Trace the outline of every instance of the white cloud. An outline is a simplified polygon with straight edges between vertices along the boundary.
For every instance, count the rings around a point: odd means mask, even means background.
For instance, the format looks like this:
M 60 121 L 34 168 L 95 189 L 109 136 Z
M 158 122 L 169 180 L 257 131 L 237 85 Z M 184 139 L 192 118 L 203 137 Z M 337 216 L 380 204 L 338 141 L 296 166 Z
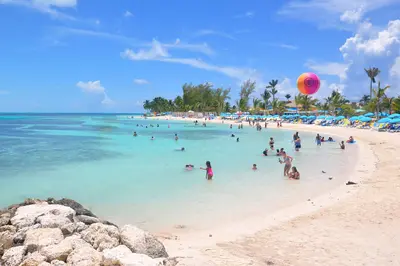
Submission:
M 105 88 L 102 86 L 100 81 L 98 80 L 96 81 L 92 81 L 84 82 L 80 81 L 75 85 L 80 88 L 85 92 L 90 93 L 103 93 L 105 92 Z
M 9 5 L 19 6 L 32 9 L 45 14 L 49 15 L 53 18 L 57 19 L 70 20 L 77 20 L 75 17 L 59 11 L 58 8 L 74 8 L 77 4 L 77 0 L 0 0 L 0 4 Z
M 73 35 L 79 35 L 107 39 L 118 42 L 138 47 L 152 47 L 154 43 L 150 42 L 145 42 L 132 38 L 121 35 L 104 32 L 98 31 L 80 29 L 72 28 L 60 27 L 56 28 L 58 34 L 62 36 Z M 166 48 L 180 50 L 184 50 L 202 53 L 206 55 L 212 55 L 215 53 L 206 43 L 198 44 L 191 44 L 182 42 L 179 38 L 173 43 L 161 43 L 161 46 Z
M 284 16 L 296 19 L 304 20 L 317 23 L 321 26 L 336 26 L 340 19 L 344 20 L 355 19 L 359 16 L 359 21 L 362 17 L 362 15 L 381 8 L 389 6 L 398 2 L 398 0 L 382 0 L 378 1 L 364 0 L 354 0 L 350 1 L 346 0 L 289 0 L 278 12 L 278 14 Z M 363 10 L 355 14 L 360 8 L 361 6 Z
M 101 100 L 101 104 L 108 106 L 114 105 L 115 103 L 114 101 L 109 98 L 106 92 L 104 92 L 103 95 L 104 97 L 102 101 Z
M 124 17 L 132 17 L 133 15 L 130 11 L 126 10 L 124 14 Z
M 259 73 L 254 69 L 243 68 L 224 66 L 219 66 L 210 64 L 205 62 L 200 59 L 190 58 L 175 58 L 170 55 L 165 47 L 163 47 L 158 41 L 154 40 L 153 45 L 149 50 L 145 50 L 141 49 L 137 53 L 130 49 L 127 49 L 121 53 L 121 57 L 134 61 L 157 61 L 169 63 L 181 64 L 190 66 L 196 68 L 216 72 L 221 73 L 229 77 L 231 77 L 241 81 L 249 78 L 253 80 L 259 81 L 258 84 L 260 85 L 262 84 Z
M 246 13 L 237 15 L 237 16 L 234 17 L 236 18 L 253 18 L 255 16 L 255 12 L 251 11 L 247 11 Z
M 212 35 L 221 37 L 233 40 L 237 40 L 233 36 L 227 33 L 223 32 L 216 31 L 208 29 L 202 29 L 204 30 L 200 30 L 195 33 L 194 36 L 198 37 L 203 36 L 212 36 Z
M 297 50 L 298 48 L 297 46 L 288 44 L 280 43 L 268 43 L 267 45 L 271 46 L 276 47 L 292 50 Z
M 342 81 L 346 79 L 346 71 L 348 67 L 348 64 L 342 63 L 330 62 L 318 63 L 314 61 L 310 60 L 306 62 L 305 66 L 309 68 L 318 74 L 322 75 L 326 75 L 335 76 L 339 77 Z
M 398 56 L 395 61 L 395 62 L 392 66 L 390 70 L 390 75 L 395 77 L 399 77 L 400 79 L 400 56 Z
M 364 9 L 361 7 L 355 10 L 348 10 L 343 13 L 340 17 L 340 20 L 344 22 L 351 23 L 355 23 L 360 21 L 361 20 L 364 13 Z
M 5 90 L 0 90 L 0 95 L 6 95 L 10 94 L 10 92 Z
M 148 83 L 150 82 L 144 79 L 134 79 L 134 83 L 140 85 L 150 84 Z

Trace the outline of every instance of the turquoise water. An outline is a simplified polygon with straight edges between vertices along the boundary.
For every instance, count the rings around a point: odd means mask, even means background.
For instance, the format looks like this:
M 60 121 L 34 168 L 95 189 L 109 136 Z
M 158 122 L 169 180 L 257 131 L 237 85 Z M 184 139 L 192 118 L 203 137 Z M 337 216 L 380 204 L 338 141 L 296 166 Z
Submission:
M 341 151 L 336 143 L 327 143 L 318 148 L 314 142 L 314 133 L 300 133 L 303 147 L 299 153 L 294 151 L 292 141 L 293 132 L 274 128 L 263 129 L 260 133 L 250 126 L 240 130 L 235 126 L 231 130 L 228 124 L 209 124 L 205 127 L 195 125 L 189 121 L 182 122 L 154 120 L 128 119 L 126 115 L 73 114 L 19 115 L 0 115 L 0 208 L 18 202 L 28 197 L 46 198 L 70 197 L 89 207 L 97 214 L 118 223 L 133 223 L 152 231 L 169 230 L 181 224 L 193 229 L 207 228 L 218 222 L 224 223 L 263 212 L 267 214 L 272 211 L 322 193 L 343 182 L 357 155 L 356 145 L 349 145 L 345 152 Z M 276 148 L 284 148 L 294 159 L 294 164 L 301 173 L 301 181 L 288 180 L 282 176 L 283 169 L 273 151 L 269 157 L 260 156 L 268 145 L 269 137 L 274 137 Z M 210 160 L 214 171 L 214 181 L 206 181 L 205 172 L 198 169 Z M 195 169 L 189 172 L 184 169 L 185 164 L 193 164 Z M 252 163 L 258 164 L 259 171 L 251 171 Z M 175 150 L 185 146 L 185 153 Z M 138 137 L 132 137 L 132 131 L 137 131 Z M 174 133 L 179 135 L 179 141 L 174 140 Z M 233 132 L 240 142 L 230 136 Z M 334 180 L 328 180 L 328 176 L 333 176 Z M 150 140 L 151 136 L 155 137 L 154 141 Z

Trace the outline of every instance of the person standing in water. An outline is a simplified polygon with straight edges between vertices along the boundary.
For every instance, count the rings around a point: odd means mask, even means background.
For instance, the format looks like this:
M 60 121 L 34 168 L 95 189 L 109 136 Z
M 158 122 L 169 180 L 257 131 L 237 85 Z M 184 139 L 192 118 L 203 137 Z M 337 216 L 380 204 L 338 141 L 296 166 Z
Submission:
M 175 140 L 177 141 L 179 139 L 177 134 L 175 134 Z
M 345 150 L 345 145 L 344 141 L 341 141 L 339 144 L 340 148 L 343 150 Z
M 206 179 L 208 180 L 212 180 L 213 176 L 213 172 L 212 167 L 210 161 L 207 161 L 206 164 L 206 168 L 201 168 L 203 167 L 199 168 L 206 171 Z
M 271 136 L 270 139 L 269 144 L 271 149 L 274 149 L 274 140 Z
M 279 161 L 281 164 L 285 164 L 284 169 L 284 176 L 289 176 L 289 172 L 291 168 L 292 164 L 293 158 L 287 155 L 286 152 L 282 152 L 283 160 L 279 159 Z
M 321 136 L 318 134 L 317 133 L 316 140 L 317 146 L 321 146 Z
M 295 141 L 295 150 L 298 151 L 300 150 L 301 146 L 301 140 L 299 136 L 298 135 Z

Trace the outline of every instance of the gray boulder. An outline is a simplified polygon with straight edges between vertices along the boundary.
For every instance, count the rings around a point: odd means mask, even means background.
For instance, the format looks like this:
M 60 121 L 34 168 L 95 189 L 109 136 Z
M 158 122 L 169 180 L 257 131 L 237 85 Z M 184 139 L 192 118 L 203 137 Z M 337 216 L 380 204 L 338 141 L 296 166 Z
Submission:
M 0 257 L 2 256 L 5 251 L 6 250 L 12 247 L 13 247 L 14 232 L 6 231 L 2 232 L 0 232 Z
M 40 252 L 41 255 L 45 256 L 47 261 L 51 261 L 56 260 L 63 261 L 65 262 L 69 254 L 73 251 L 73 247 L 71 241 L 65 239 L 56 245 L 47 246 L 41 249 Z
M 69 223 L 67 224 L 66 224 L 62 226 L 61 225 L 61 230 L 62 232 L 65 236 L 70 235 L 72 235 L 75 231 L 77 227 L 78 226 L 74 223 Z
M 152 258 L 164 258 L 168 257 L 168 253 L 167 253 L 163 244 L 151 234 L 136 227 L 131 225 L 126 225 L 121 228 L 120 236 L 121 238 L 121 244 L 126 246 L 134 253 L 138 253 L 147 255 Z
M 27 250 L 28 249 L 24 246 L 20 246 L 16 247 L 13 247 L 5 251 L 2 257 L 0 265 L 9 266 L 14 266 L 18 265 L 22 262 Z
M 68 256 L 67 260 L 67 264 L 70 266 L 92 266 L 101 265 L 102 259 L 102 254 L 91 247 L 90 246 L 86 246 L 75 250 Z
M 54 201 L 54 205 L 55 204 L 66 206 L 73 209 L 76 213 L 76 215 L 84 215 L 93 217 L 97 217 L 89 210 L 85 209 L 82 205 L 75 201 L 70 199 L 64 198 L 63 199 Z
M 33 226 L 37 220 L 38 217 L 46 215 L 51 214 L 69 219 L 71 222 L 75 213 L 74 209 L 60 205 L 48 205 L 46 202 L 41 204 L 36 204 L 19 207 L 16 212 L 14 217 L 11 218 L 11 224 L 15 226 L 19 229 L 27 227 Z
M 119 230 L 115 226 L 105 225 L 101 223 L 96 223 L 89 226 L 89 228 L 81 232 L 82 239 L 89 243 L 96 249 L 99 251 L 103 251 L 105 249 L 110 249 L 118 246 L 120 241 Z
M 41 263 L 46 261 L 46 257 L 42 256 L 40 253 L 36 252 L 35 252 L 27 255 L 27 256 L 20 266 L 36 266 L 40 264 Z
M 83 215 L 78 215 L 75 217 L 76 221 L 80 222 L 84 222 L 82 223 L 89 225 L 96 223 L 100 223 L 100 219 L 97 219 L 99 218 Z
M 104 266 L 110 266 L 114 265 L 118 263 L 121 263 L 121 259 L 131 254 L 132 254 L 131 250 L 125 246 L 124 245 L 120 245 L 120 246 L 110 249 L 107 249 L 103 250 L 103 262 Z
M 39 223 L 40 224 L 42 228 L 59 228 L 67 224 L 71 224 L 71 220 L 69 218 L 61 216 L 62 215 L 47 214 L 46 215 L 40 216 L 36 219 L 35 223 Z
M 3 226 L 8 225 L 10 221 L 11 217 L 11 214 L 8 212 L 1 214 L 0 217 L 0 227 Z
M 51 262 L 51 265 L 56 266 L 66 266 L 67 264 L 65 262 L 57 260 L 55 260 Z
M 0 233 L 2 232 L 9 231 L 11 232 L 16 233 L 16 229 L 17 231 L 16 227 L 15 227 L 11 225 L 4 225 L 6 226 L 1 226 L 0 229 Z
M 60 243 L 64 238 L 61 229 L 57 228 L 40 228 L 36 229 L 32 229 L 27 231 L 24 243 L 24 246 L 26 246 L 29 252 L 33 252 L 38 251 L 42 248 L 47 246 L 56 245 Z

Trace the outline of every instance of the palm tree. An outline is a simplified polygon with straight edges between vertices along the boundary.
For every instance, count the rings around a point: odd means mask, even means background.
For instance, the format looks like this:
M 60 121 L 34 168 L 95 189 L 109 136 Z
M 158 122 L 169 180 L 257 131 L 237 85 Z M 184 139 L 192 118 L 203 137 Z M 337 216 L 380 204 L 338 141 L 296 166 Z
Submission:
M 300 105 L 302 110 L 305 111 L 309 111 L 318 104 L 318 100 L 313 98 L 309 95 L 305 95 L 299 94 L 295 97 L 295 101 L 296 105 Z
M 379 75 L 380 71 L 378 68 L 374 67 L 366 69 L 364 69 L 366 73 L 370 79 L 370 98 L 372 98 L 373 92 L 372 83 L 374 83 L 376 82 L 375 78 Z
M 268 86 L 265 88 L 270 89 L 271 89 L 270 92 L 272 96 L 273 102 L 275 99 L 275 95 L 276 95 L 278 91 L 277 91 L 276 87 L 278 83 L 278 80 L 273 80 L 271 81 L 270 81 Z
M 268 109 L 269 101 L 270 97 L 271 99 L 271 95 L 270 93 L 266 88 L 263 93 L 262 92 L 261 96 L 264 102 L 263 105 L 264 103 L 264 109 L 266 110 Z
M 380 108 L 382 103 L 383 99 L 386 98 L 386 90 L 391 87 L 390 86 L 386 86 L 383 88 L 380 87 L 380 82 L 378 82 L 378 88 L 373 90 L 374 96 L 376 100 L 376 118 L 378 118 L 381 110 Z
M 149 100 L 145 100 L 143 104 L 143 108 L 146 110 L 150 110 L 151 108 L 151 104 Z
M 392 108 L 394 113 L 400 113 L 400 97 L 398 97 L 393 100 Z
M 359 102 L 360 102 L 361 105 L 365 105 L 369 102 L 371 98 L 370 95 L 363 95 Z
M 383 99 L 383 108 L 387 109 L 389 114 L 391 114 L 394 102 L 396 98 L 392 97 L 387 97 Z
M 287 103 L 288 101 L 289 103 L 291 96 L 290 94 L 286 94 L 285 97 L 287 99 Z
M 257 98 L 253 98 L 253 108 L 255 111 L 258 107 L 259 109 L 260 103 L 261 105 L 261 100 Z
M 280 101 L 276 99 L 271 102 L 271 103 L 274 114 L 275 113 L 281 114 L 285 112 L 286 110 L 286 103 L 282 101 Z

